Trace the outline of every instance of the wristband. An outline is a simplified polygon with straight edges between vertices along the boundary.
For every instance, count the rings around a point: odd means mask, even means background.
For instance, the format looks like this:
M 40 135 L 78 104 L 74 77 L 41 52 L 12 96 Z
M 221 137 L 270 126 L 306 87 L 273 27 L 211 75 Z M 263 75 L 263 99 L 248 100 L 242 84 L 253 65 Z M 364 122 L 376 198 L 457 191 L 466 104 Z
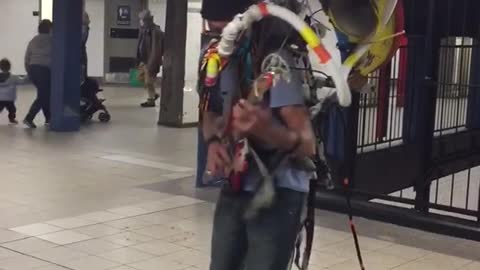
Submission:
M 209 138 L 209 139 L 205 141 L 206 145 L 208 146 L 213 143 L 216 142 L 221 143 L 222 141 L 220 137 L 216 135 L 213 136 Z

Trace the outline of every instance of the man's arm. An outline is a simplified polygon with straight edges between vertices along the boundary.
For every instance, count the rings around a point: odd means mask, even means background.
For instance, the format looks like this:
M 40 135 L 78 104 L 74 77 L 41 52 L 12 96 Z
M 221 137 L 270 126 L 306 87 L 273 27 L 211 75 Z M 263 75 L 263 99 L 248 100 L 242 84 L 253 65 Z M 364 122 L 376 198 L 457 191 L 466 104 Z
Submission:
M 286 126 L 279 125 L 273 122 L 270 109 L 267 109 L 252 105 L 246 101 L 242 101 L 234 108 L 234 126 L 237 131 L 247 136 L 253 136 L 268 144 L 269 146 L 286 151 L 292 151 L 292 154 L 302 157 L 305 156 L 313 156 L 315 153 L 315 139 L 308 112 L 304 106 L 296 105 L 286 106 L 279 108 L 280 117 Z
M 155 28 L 152 32 L 152 37 L 153 41 L 152 52 L 148 60 L 147 67 L 151 70 L 155 69 L 158 65 L 162 65 L 163 61 L 164 45 L 164 34 L 159 28 Z
M 222 116 L 217 113 L 208 111 L 203 113 L 202 124 L 202 129 L 203 135 L 206 141 L 207 141 L 212 138 L 219 135 L 221 131 L 219 126 L 219 122 L 221 122 Z

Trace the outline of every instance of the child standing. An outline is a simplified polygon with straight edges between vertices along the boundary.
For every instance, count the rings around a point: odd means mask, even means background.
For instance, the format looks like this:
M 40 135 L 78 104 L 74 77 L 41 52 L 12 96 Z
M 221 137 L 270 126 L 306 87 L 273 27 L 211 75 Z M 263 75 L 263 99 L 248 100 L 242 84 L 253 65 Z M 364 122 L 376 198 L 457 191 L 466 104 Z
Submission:
M 17 87 L 18 79 L 10 73 L 11 67 L 11 62 L 7 59 L 1 59 L 0 62 L 0 113 L 6 108 L 8 112 L 8 116 L 10 124 L 18 124 L 18 121 L 16 119 L 16 109 L 15 102 L 17 94 Z

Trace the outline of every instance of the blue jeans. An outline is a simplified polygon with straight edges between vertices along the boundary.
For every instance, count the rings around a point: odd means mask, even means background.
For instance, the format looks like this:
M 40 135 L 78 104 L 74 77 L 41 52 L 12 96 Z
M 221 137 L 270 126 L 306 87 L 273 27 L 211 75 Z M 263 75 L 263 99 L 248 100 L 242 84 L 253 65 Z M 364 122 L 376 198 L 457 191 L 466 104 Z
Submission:
M 32 122 L 41 109 L 42 110 L 46 120 L 46 122 L 50 122 L 51 113 L 50 112 L 50 106 L 51 84 L 51 73 L 49 67 L 36 65 L 31 65 L 28 69 L 28 74 L 30 79 L 36 88 L 37 90 L 37 96 L 32 104 L 28 113 L 24 120 Z
M 307 194 L 285 189 L 277 189 L 276 198 L 271 208 L 261 210 L 257 216 L 251 220 L 244 220 L 244 213 L 252 198 L 251 193 L 231 194 L 226 190 L 222 190 L 216 209 L 214 219 L 210 270 L 285 270 L 289 269 L 297 237 L 301 229 L 301 220 Z

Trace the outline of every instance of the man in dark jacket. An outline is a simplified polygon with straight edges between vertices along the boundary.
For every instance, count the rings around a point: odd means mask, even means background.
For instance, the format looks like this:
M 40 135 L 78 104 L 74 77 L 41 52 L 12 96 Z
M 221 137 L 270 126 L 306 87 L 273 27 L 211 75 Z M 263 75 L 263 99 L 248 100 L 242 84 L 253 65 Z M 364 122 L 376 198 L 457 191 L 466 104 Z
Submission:
M 155 102 L 159 97 L 155 89 L 155 82 L 157 75 L 160 71 L 160 67 L 163 63 L 164 44 L 164 33 L 159 26 L 154 23 L 154 18 L 149 10 L 143 10 L 140 14 L 141 31 L 137 51 L 137 60 L 139 63 L 139 68 L 145 83 L 145 87 L 148 92 L 148 100 L 140 105 L 143 107 L 155 107 Z

